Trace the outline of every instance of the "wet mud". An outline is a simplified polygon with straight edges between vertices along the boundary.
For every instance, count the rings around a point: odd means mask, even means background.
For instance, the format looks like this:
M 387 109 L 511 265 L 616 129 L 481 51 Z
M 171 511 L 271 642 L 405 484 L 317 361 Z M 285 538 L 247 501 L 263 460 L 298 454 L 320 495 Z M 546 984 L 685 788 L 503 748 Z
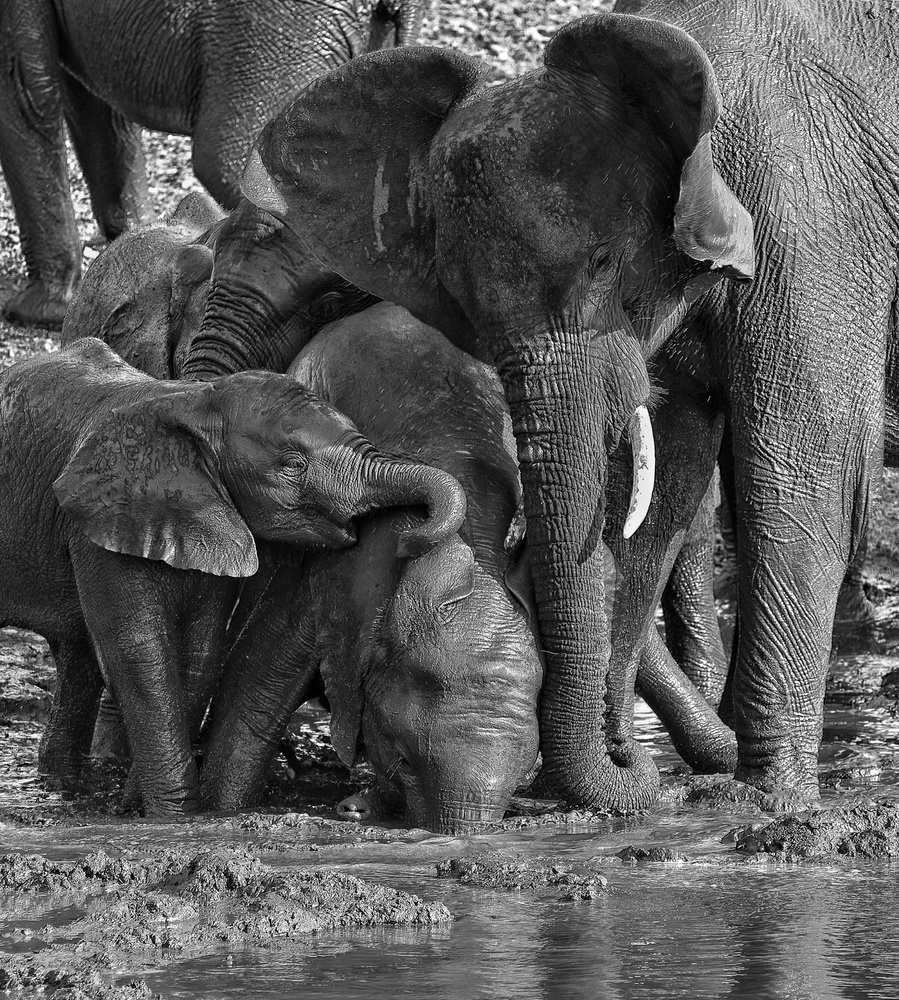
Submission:
M 602 875 L 575 871 L 557 859 L 531 858 L 522 855 L 484 854 L 473 856 L 464 856 L 439 862 L 436 867 L 438 876 L 457 878 L 462 884 L 484 888 L 518 892 L 552 889 L 564 900 L 595 899 L 608 889 L 608 879 Z

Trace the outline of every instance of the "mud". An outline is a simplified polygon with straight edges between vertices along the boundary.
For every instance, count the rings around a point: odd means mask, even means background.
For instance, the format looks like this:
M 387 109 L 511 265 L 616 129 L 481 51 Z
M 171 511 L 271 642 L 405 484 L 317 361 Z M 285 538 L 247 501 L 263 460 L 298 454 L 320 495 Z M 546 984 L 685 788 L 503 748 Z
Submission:
M 748 855 L 769 855 L 773 860 L 791 862 L 808 860 L 829 861 L 852 859 L 891 859 L 899 857 L 899 803 L 892 801 L 877 801 L 852 807 L 838 807 L 785 816 L 765 825 L 756 825 L 733 831 L 735 850 Z
M 482 888 L 517 892 L 553 889 L 562 900 L 585 900 L 594 899 L 604 894 L 608 887 L 608 879 L 599 874 L 579 873 L 558 859 L 499 854 L 483 854 L 454 858 L 441 862 L 435 867 L 439 876 L 458 879 L 461 883 Z

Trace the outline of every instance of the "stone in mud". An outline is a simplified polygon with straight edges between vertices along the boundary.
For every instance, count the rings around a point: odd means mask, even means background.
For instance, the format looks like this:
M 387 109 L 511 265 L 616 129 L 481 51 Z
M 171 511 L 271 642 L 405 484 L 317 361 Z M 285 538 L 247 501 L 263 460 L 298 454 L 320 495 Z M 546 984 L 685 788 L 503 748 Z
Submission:
M 855 807 L 814 810 L 784 817 L 766 825 L 755 825 L 731 831 L 736 850 L 742 853 L 769 855 L 777 861 L 830 860 L 853 858 L 899 858 L 899 803 L 885 800 Z
M 607 890 L 609 880 L 598 874 L 585 875 L 577 874 L 558 862 L 543 858 L 529 858 L 519 855 L 495 854 L 480 854 L 459 857 L 439 862 L 436 867 L 439 876 L 456 878 L 463 884 L 485 888 L 509 891 L 532 891 L 547 888 L 555 888 L 559 890 L 560 897 L 567 900 L 596 898 Z
M 625 864 L 635 864 L 643 862 L 653 863 L 664 862 L 682 862 L 689 861 L 688 857 L 669 848 L 656 846 L 647 848 L 629 845 L 616 854 Z

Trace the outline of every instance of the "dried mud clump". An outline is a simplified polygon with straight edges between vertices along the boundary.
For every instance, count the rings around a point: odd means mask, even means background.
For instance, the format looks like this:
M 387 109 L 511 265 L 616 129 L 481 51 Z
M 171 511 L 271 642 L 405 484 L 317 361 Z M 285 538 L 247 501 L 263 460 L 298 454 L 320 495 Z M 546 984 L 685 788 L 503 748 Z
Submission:
M 899 803 L 889 801 L 848 808 L 810 811 L 785 817 L 763 826 L 750 826 L 733 831 L 736 851 L 752 855 L 770 855 L 774 860 L 783 861 L 861 859 L 882 859 L 899 857 Z
M 579 874 L 551 859 L 529 858 L 519 855 L 483 854 L 461 857 L 439 862 L 436 867 L 439 876 L 457 878 L 462 884 L 508 891 L 532 891 L 550 888 L 557 889 L 562 900 L 593 899 L 607 892 L 608 880 L 599 874 Z

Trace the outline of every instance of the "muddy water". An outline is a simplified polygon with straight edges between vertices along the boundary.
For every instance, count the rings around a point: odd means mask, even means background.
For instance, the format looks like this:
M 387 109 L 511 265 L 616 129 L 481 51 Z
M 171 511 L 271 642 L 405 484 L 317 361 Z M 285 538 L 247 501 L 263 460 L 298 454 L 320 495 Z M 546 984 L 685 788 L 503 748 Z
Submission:
M 0 730 L 0 852 L 33 852 L 54 859 L 73 860 L 99 848 L 138 854 L 160 846 L 247 845 L 271 866 L 324 866 L 447 904 L 456 921 L 444 927 L 347 929 L 297 937 L 290 947 L 268 948 L 207 944 L 201 949 L 116 952 L 113 965 L 120 982 L 138 976 L 163 997 L 381 998 L 623 998 L 661 997 L 884 998 L 899 997 L 899 860 L 839 860 L 787 864 L 735 852 L 731 829 L 772 818 L 753 802 L 685 804 L 684 792 L 691 785 L 664 734 L 645 706 L 638 710 L 638 733 L 661 765 L 665 801 L 649 815 L 571 825 L 535 819 L 536 804 L 521 799 L 518 817 L 491 834 L 460 838 L 262 814 L 165 825 L 67 805 L 33 778 L 34 754 L 39 728 L 22 695 L 22 710 Z M 899 799 L 899 718 L 895 699 L 879 694 L 882 677 L 899 667 L 899 599 L 880 607 L 876 624 L 840 633 L 831 672 L 821 770 L 826 805 L 850 805 L 873 797 Z M 518 855 L 564 868 L 586 867 L 608 879 L 608 889 L 591 899 L 569 899 L 555 886 L 515 891 L 479 888 L 436 873 L 437 861 L 479 853 Z M 63 926 L 82 914 L 78 904 L 44 893 L 0 895 L 0 957 L 41 948 L 49 925 Z M 616 855 L 626 847 L 668 847 L 672 861 L 626 862 Z M 40 649 L 34 648 L 24 674 L 41 700 Z

